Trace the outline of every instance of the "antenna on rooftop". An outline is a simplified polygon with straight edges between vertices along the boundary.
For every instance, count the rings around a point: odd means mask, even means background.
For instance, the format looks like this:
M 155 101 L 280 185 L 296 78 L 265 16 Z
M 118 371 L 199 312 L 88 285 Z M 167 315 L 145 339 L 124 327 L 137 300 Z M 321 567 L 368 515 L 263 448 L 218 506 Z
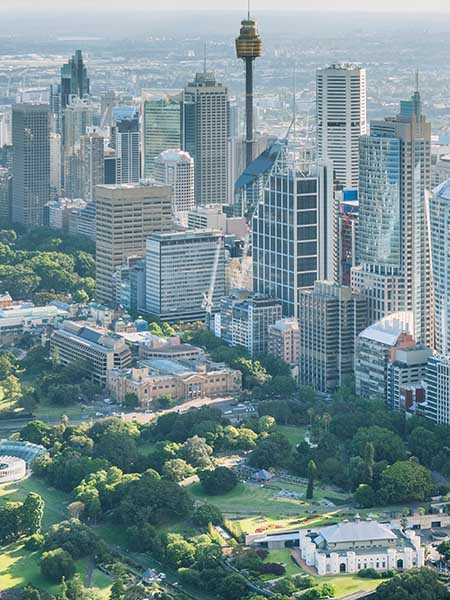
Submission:
M 418 93 L 419 93 L 419 69 L 417 68 L 415 72 L 415 92 Z
M 248 0 L 247 5 L 248 3 L 248 20 L 250 20 L 250 0 Z
M 204 73 L 206 73 L 206 69 L 207 53 L 207 44 L 205 40 L 204 45 L 204 52 L 203 63 L 204 61 L 203 69 Z

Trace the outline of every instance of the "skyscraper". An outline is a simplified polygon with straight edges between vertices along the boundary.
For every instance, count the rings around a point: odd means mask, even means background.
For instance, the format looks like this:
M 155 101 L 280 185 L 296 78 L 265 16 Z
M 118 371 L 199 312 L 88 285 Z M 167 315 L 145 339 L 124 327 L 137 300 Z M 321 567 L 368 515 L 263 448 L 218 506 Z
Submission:
M 429 213 L 431 241 L 431 251 L 433 278 L 434 330 L 435 338 L 434 349 L 441 354 L 450 354 L 450 179 L 435 189 L 429 203 Z
M 299 290 L 312 288 L 316 279 L 331 279 L 334 271 L 333 244 L 334 233 L 332 204 L 333 198 L 331 165 L 328 161 L 304 163 L 290 157 L 288 144 L 286 142 L 284 149 L 280 150 L 269 177 L 266 178 L 263 200 L 258 206 L 252 222 L 253 290 L 258 293 L 270 295 L 283 301 L 283 316 L 298 316 Z
M 142 175 L 145 179 L 154 177 L 155 171 L 155 162 L 160 153 L 171 148 L 180 148 L 182 139 L 182 119 L 181 112 L 182 92 L 143 90 L 142 95 Z
M 112 303 L 113 295 L 113 275 L 117 268 L 124 264 L 130 256 L 145 256 L 145 240 L 153 232 L 172 228 L 172 192 L 170 186 L 153 183 L 147 185 L 139 184 L 101 185 L 96 188 L 96 273 L 97 287 L 96 292 L 98 301 L 105 303 Z
M 49 106 L 40 104 L 15 104 L 12 110 L 13 173 L 12 221 L 28 226 L 37 226 L 43 224 L 44 214 L 44 207 L 50 199 L 50 155 Z
M 187 212 L 194 208 L 194 162 L 189 153 L 179 150 L 166 150 L 159 155 L 156 162 L 156 166 L 155 177 L 157 181 L 171 186 L 173 191 L 173 212 L 176 219 L 183 221 L 183 212 L 187 219 Z
M 417 341 L 431 345 L 433 340 L 433 321 L 431 311 L 431 297 L 429 240 L 426 213 L 426 198 L 430 186 L 431 164 L 430 152 L 431 126 L 422 113 L 420 95 L 416 91 L 410 100 L 401 102 L 400 112 L 396 117 L 372 122 L 369 136 L 361 137 L 359 197 L 359 218 L 357 244 L 357 254 L 361 265 L 352 269 L 352 287 L 367 296 L 369 305 L 369 320 L 374 322 L 396 311 L 412 311 L 414 315 L 414 329 L 412 333 Z
M 139 120 L 137 113 L 132 118 L 128 119 L 124 118 L 117 121 L 111 132 L 111 146 L 116 152 L 116 183 L 139 183 L 141 166 L 140 163 L 140 143 Z
M 323 69 L 318 69 L 316 77 L 316 102 L 318 154 L 319 158 L 332 160 L 336 181 L 345 189 L 358 189 L 359 159 L 359 137 L 367 133 L 366 114 L 366 70 L 353 64 L 335 64 Z
M 104 138 L 95 131 L 91 131 L 80 137 L 80 158 L 81 180 L 81 195 L 84 200 L 94 200 L 96 186 L 104 183 Z
M 64 110 L 64 152 L 69 153 L 79 149 L 80 141 L 81 136 L 85 134 L 88 127 L 92 127 L 93 123 L 93 107 L 88 99 L 80 99 L 75 97 L 71 99 L 69 103 Z
M 90 84 L 86 67 L 84 64 L 81 50 L 77 50 L 68 62 L 63 65 L 61 69 L 61 108 L 64 109 L 69 103 L 71 96 L 76 96 L 81 99 L 90 94 Z
M 247 18 L 241 22 L 240 36 L 236 39 L 236 48 L 237 56 L 245 61 L 245 91 L 246 121 L 246 167 L 250 164 L 255 157 L 253 151 L 254 132 L 253 111 L 253 69 L 255 59 L 261 56 L 262 52 L 262 42 L 258 34 L 255 21 L 250 18 L 250 9 Z
M 196 204 L 225 204 L 229 201 L 228 192 L 228 164 L 229 108 L 228 91 L 226 87 L 216 81 L 214 74 L 210 72 L 196 73 L 195 80 L 185 87 L 183 106 L 183 149 L 187 151 L 194 160 L 195 170 L 195 190 Z

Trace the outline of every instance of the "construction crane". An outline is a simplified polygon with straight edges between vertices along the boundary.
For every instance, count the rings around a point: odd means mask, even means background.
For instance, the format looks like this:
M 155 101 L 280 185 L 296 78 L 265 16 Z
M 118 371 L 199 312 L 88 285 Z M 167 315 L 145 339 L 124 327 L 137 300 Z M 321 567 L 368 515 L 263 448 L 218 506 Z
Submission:
M 206 323 L 208 327 L 210 327 L 212 311 L 213 307 L 213 300 L 218 269 L 219 263 L 220 254 L 223 240 L 222 236 L 218 236 L 217 239 L 212 271 L 211 276 L 208 292 L 204 292 L 203 297 L 202 307 L 206 312 Z

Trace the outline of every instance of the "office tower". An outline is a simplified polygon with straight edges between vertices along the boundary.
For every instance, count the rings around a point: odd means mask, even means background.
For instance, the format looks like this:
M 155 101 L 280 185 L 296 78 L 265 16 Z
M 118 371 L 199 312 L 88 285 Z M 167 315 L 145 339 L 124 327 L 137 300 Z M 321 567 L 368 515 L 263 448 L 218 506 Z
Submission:
M 239 36 L 236 40 L 236 50 L 238 58 L 243 59 L 245 66 L 245 100 L 246 122 L 246 167 L 250 164 L 254 157 L 253 152 L 254 125 L 253 118 L 253 69 L 255 59 L 262 55 L 262 42 L 257 31 L 256 22 L 250 18 L 250 11 L 249 9 L 247 18 L 241 22 L 241 27 Z
M 114 275 L 116 291 L 116 303 L 126 309 L 134 312 L 141 311 L 145 311 L 145 260 L 140 257 L 129 257 L 124 265 L 118 268 Z
M 268 353 L 282 360 L 293 367 L 297 366 L 299 361 L 300 341 L 299 323 L 297 319 L 293 318 L 286 318 L 278 320 L 268 328 Z
M 0 114 L 0 148 L 7 145 L 11 145 L 11 112 L 7 112 Z
M 170 229 L 172 225 L 172 192 L 169 186 L 149 182 L 148 184 L 127 184 L 101 185 L 96 187 L 96 263 L 97 297 L 98 301 L 104 303 L 112 303 L 113 289 L 112 285 L 114 271 L 125 262 L 128 257 L 137 255 L 144 256 L 145 252 L 145 240 L 152 232 Z
M 432 188 L 439 186 L 450 178 L 450 154 L 446 154 L 439 156 L 436 162 L 432 167 Z
M 116 151 L 108 146 L 104 147 L 104 166 L 105 178 L 104 183 L 109 184 L 116 184 L 117 161 Z
M 171 186 L 173 191 L 173 212 L 176 219 L 181 222 L 186 220 L 187 212 L 194 208 L 194 162 L 189 153 L 179 150 L 166 150 L 160 154 L 156 161 L 155 170 L 155 179 L 160 182 Z
M 214 74 L 209 72 L 196 73 L 195 80 L 185 87 L 183 106 L 183 149 L 187 151 L 194 160 L 195 170 L 195 196 L 197 204 L 225 204 L 229 202 L 228 191 L 228 148 L 229 126 L 228 116 L 229 108 L 228 91 L 226 87 L 216 81 Z
M 49 122 L 49 105 L 37 104 L 15 104 L 12 109 L 13 177 L 12 221 L 27 226 L 43 225 L 44 207 L 50 199 L 50 145 Z
M 61 189 L 62 175 L 62 167 L 61 144 L 61 135 L 58 133 L 50 133 L 50 185 L 52 190 L 60 193 Z
M 52 133 L 56 133 L 63 134 L 62 119 L 63 113 L 61 103 L 61 84 L 51 84 L 49 92 L 50 122 L 50 128 Z
M 138 183 L 140 178 L 140 143 L 139 120 L 137 112 L 131 119 L 119 119 L 112 128 L 110 146 L 116 151 L 116 177 L 115 182 L 119 184 L 124 183 Z
M 387 367 L 389 359 L 395 349 L 415 348 L 416 342 L 412 334 L 414 327 L 414 316 L 411 310 L 392 314 L 371 325 L 361 332 L 357 338 L 355 350 L 355 391 L 358 396 L 368 399 L 385 400 L 387 396 Z
M 279 300 L 263 295 L 243 293 L 236 294 L 222 298 L 220 302 L 220 313 L 215 323 L 215 328 L 220 336 L 227 344 L 244 348 L 253 356 L 267 353 L 269 340 L 269 327 L 282 318 L 282 306 Z
M 434 325 L 434 348 L 438 354 L 450 354 L 450 179 L 434 190 L 429 202 L 429 213 L 431 248 L 432 279 L 433 283 Z
M 10 222 L 11 218 L 11 204 L 12 182 L 12 177 L 9 169 L 4 167 L 0 167 L 0 223 L 5 224 Z
M 341 286 L 329 281 L 316 281 L 313 290 L 300 291 L 299 310 L 300 348 L 299 379 L 301 384 L 312 386 L 317 392 L 332 393 L 348 377 L 353 376 L 353 366 L 356 336 L 367 326 L 367 301 L 363 296 L 353 294 L 350 287 Z
M 116 100 L 116 96 L 114 91 L 111 91 L 101 96 L 101 127 L 112 127 L 114 122 L 113 115 L 113 110 L 115 106 Z
M 68 104 L 69 104 L 71 96 L 76 96 L 81 99 L 90 94 L 90 86 L 86 68 L 83 62 L 82 54 L 81 50 L 77 50 L 68 62 L 63 65 L 61 69 L 61 109 L 65 109 Z
M 171 148 L 180 148 L 182 141 L 182 118 L 181 114 L 182 92 L 168 92 L 148 90 L 142 90 L 142 177 L 147 178 L 153 178 L 155 173 L 155 162 L 160 153 Z
M 435 422 L 450 425 L 450 355 L 436 355 L 429 358 L 425 377 L 426 399 L 424 415 Z
M 401 102 L 400 114 L 393 118 L 371 122 L 370 135 L 361 137 L 357 253 L 360 266 L 352 268 L 352 287 L 366 295 L 369 303 L 369 320 L 373 322 L 393 312 L 408 310 L 414 312 L 414 339 L 431 346 L 433 336 L 432 327 L 429 242 L 426 213 L 426 200 L 430 184 L 430 152 L 431 126 L 422 113 L 420 95 L 416 91 L 410 100 Z
M 212 299 L 213 309 L 218 309 L 219 299 L 225 294 L 225 256 L 222 233 L 214 230 L 192 230 L 182 229 L 178 231 L 154 232 L 147 240 L 146 263 L 146 311 L 165 321 L 175 322 L 181 320 L 191 321 L 205 318 L 204 294 L 208 294 L 217 257 L 217 268 Z
M 69 213 L 68 224 L 69 233 L 75 235 L 83 235 L 95 242 L 96 240 L 96 202 L 87 202 L 85 208 L 72 208 Z
M 422 408 L 422 404 L 425 400 L 425 395 L 424 382 L 428 361 L 432 354 L 432 350 L 420 344 L 405 348 L 393 348 L 389 354 L 387 368 L 387 382 L 386 403 L 388 408 L 394 411 L 409 412 L 413 412 L 418 408 Z
M 285 143 L 276 160 L 269 176 L 265 181 L 264 196 L 253 216 L 252 227 L 253 286 L 255 292 L 272 296 L 281 300 L 283 305 L 283 316 L 298 316 L 299 290 L 312 288 L 316 279 L 331 279 L 334 271 L 333 244 L 334 229 L 332 208 L 333 198 L 331 167 L 329 162 L 305 162 L 292 159 L 289 154 L 289 146 Z
M 328 159 L 332 161 L 336 180 L 343 189 L 358 189 L 359 159 L 359 137 L 367 133 L 366 114 L 366 70 L 353 64 L 334 64 L 329 67 L 318 70 L 316 76 L 316 106 L 317 128 L 318 156 L 322 159 Z
M 62 192 L 64 196 L 72 199 L 81 197 L 83 193 L 84 187 L 82 182 L 81 165 L 80 155 L 79 151 L 71 151 L 64 154 L 64 162 L 63 166 L 64 180 L 63 188 Z
M 94 200 L 96 186 L 104 183 L 104 138 L 94 131 L 80 137 L 80 153 L 81 185 L 81 197 L 86 200 Z
M 93 126 L 93 107 L 88 99 L 72 98 L 64 111 L 64 148 L 65 152 L 75 151 L 79 149 L 80 141 L 81 136 L 85 134 L 88 128 Z

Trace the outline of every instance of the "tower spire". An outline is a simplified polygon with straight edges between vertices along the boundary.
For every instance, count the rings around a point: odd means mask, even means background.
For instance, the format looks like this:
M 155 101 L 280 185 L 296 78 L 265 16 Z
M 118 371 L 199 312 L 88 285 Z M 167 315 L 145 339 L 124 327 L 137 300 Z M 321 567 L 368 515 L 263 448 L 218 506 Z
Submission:
M 204 44 L 204 48 L 203 65 L 203 72 L 206 73 L 206 69 L 207 53 L 207 44 L 205 40 Z
M 418 93 L 419 93 L 419 69 L 417 68 L 415 72 L 415 92 Z
M 247 0 L 248 10 L 248 20 L 250 20 L 250 0 Z

